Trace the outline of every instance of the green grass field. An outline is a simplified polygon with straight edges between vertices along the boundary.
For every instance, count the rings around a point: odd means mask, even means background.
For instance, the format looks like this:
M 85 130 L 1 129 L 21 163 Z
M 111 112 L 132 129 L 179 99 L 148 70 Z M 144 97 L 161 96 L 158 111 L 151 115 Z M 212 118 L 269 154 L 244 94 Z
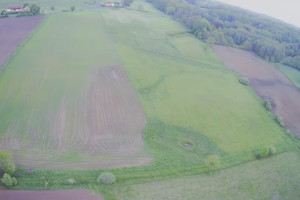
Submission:
M 188 34 L 184 34 L 184 29 L 175 22 L 171 21 L 168 17 L 159 17 L 151 13 L 133 12 L 126 12 L 126 23 L 114 18 L 107 26 L 116 40 L 116 47 L 125 66 L 126 71 L 140 97 L 149 120 L 158 119 L 167 124 L 188 128 L 211 139 L 219 147 L 229 153 L 234 153 L 252 150 L 267 145 L 279 145 L 283 140 L 283 133 L 273 121 L 266 111 L 262 109 L 261 103 L 252 90 L 239 84 L 235 75 L 227 70 L 222 64 L 220 60 L 209 47 Z M 104 17 L 113 19 L 110 15 L 116 16 L 119 11 L 112 11 Z M 147 22 L 147 27 L 143 26 Z M 141 59 L 131 59 L 135 57 Z M 122 35 L 118 34 L 122 31 Z
M 300 90 L 300 74 L 299 70 L 297 70 L 293 68 L 287 66 L 281 65 L 279 66 L 277 66 L 281 72 L 285 74 L 291 82 L 292 81 L 295 85 L 295 86 L 299 88 Z
M 49 129 L 43 118 L 45 111 L 59 112 L 63 104 L 70 114 L 86 90 L 89 76 L 93 68 L 111 65 L 123 65 L 144 109 L 147 119 L 147 124 L 143 132 L 144 143 L 146 150 L 153 158 L 153 162 L 145 166 L 110 170 L 116 175 L 117 181 L 114 185 L 106 186 L 96 185 L 95 181 L 101 170 L 74 171 L 70 170 L 61 171 L 37 170 L 33 173 L 27 173 L 25 168 L 19 170 L 23 175 L 19 179 L 18 189 L 59 189 L 84 187 L 101 193 L 108 199 L 123 199 L 127 196 L 138 199 L 153 199 L 174 194 L 174 199 L 193 199 L 202 193 L 204 199 L 238 199 L 239 195 L 245 199 L 262 199 L 280 195 L 290 195 L 291 199 L 299 194 L 299 157 L 298 153 L 284 153 L 274 157 L 241 165 L 242 163 L 255 160 L 255 156 L 266 146 L 275 146 L 278 153 L 295 150 L 295 146 L 283 130 L 274 121 L 271 114 L 264 109 L 262 102 L 251 88 L 240 84 L 238 75 L 227 69 L 210 47 L 189 34 L 185 28 L 143 1 L 135 0 L 130 9 L 103 9 L 96 11 L 89 11 L 69 13 L 56 13 L 49 15 L 43 23 L 9 63 L 0 76 L 0 105 L 1 137 L 7 129 L 14 131 L 17 138 L 32 127 L 38 127 L 41 135 Z M 229 168 L 212 175 L 206 175 L 205 157 L 212 154 L 218 154 L 221 159 L 221 168 Z M 154 188 L 160 183 L 164 184 L 165 191 L 149 192 L 146 187 Z M 68 185 L 66 180 L 71 177 L 76 179 L 77 185 Z M 144 7 L 143 12 L 136 10 L 140 4 Z M 224 185 L 224 181 L 230 179 L 233 175 L 230 184 Z M 183 188 L 190 184 L 194 186 L 188 189 Z M 285 180 L 286 170 L 290 178 Z M 29 106 L 36 108 L 33 113 Z M 45 73 L 49 79 L 44 81 Z M 215 193 L 217 187 L 223 188 Z M 270 184 L 277 181 L 275 185 Z
M 299 169 L 300 161 L 299 154 L 293 153 L 285 153 L 274 157 L 245 164 L 211 174 L 192 176 L 188 176 L 177 178 L 140 184 L 135 184 L 128 186 L 119 186 L 114 189 L 114 193 L 116 194 L 116 199 L 142 199 L 146 200 L 155 199 L 159 200 L 168 199 L 184 199 L 188 200 L 197 199 L 209 200 L 214 199 L 230 200 L 251 199 L 255 199 L 259 200 L 264 199 L 298 199 L 300 195 L 300 167 Z

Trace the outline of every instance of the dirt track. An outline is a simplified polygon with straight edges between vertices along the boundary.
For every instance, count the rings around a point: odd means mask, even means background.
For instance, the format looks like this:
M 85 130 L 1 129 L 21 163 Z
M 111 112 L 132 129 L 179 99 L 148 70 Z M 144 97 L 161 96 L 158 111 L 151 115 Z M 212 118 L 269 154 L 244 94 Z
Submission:
M 250 85 L 258 95 L 263 99 L 269 99 L 272 104 L 272 111 L 278 115 L 282 116 L 287 129 L 288 129 L 294 134 L 300 136 L 300 92 L 296 86 L 292 83 L 278 70 L 274 67 L 268 63 L 258 59 L 253 53 L 230 47 L 226 47 L 217 45 L 214 45 L 213 48 L 215 51 L 221 58 L 224 63 L 228 68 L 237 72 L 242 76 L 244 76 L 248 78 L 250 82 Z
M 0 200 L 102 200 L 104 199 L 100 196 L 92 194 L 89 190 L 79 189 L 77 190 L 71 190 L 51 191 L 33 191 L 29 190 L 25 191 L 18 190 L 20 191 L 8 190 L 0 190 Z
M 5 62 L 25 37 L 29 35 L 36 26 L 41 22 L 43 18 L 42 16 L 37 16 L 39 17 L 23 17 L 5 18 L 1 18 L 0 21 L 0 68 Z

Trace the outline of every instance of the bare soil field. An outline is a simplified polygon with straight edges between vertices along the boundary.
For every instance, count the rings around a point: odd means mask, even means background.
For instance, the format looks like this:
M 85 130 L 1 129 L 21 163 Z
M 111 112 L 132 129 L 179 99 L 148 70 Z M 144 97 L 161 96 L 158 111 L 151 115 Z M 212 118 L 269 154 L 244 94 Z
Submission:
M 52 191 L 34 191 L 28 190 L 24 191 L 20 190 L 19 191 L 9 190 L 0 190 L 0 199 L 3 200 L 55 200 L 66 200 L 70 199 L 75 200 L 101 200 L 105 199 L 98 195 L 93 194 L 88 190 L 83 189 L 80 189 L 76 190 L 72 190 Z
M 2 66 L 9 57 L 14 50 L 16 49 L 23 39 L 27 37 L 38 24 L 43 20 L 43 16 L 39 16 L 37 17 L 21 17 L 5 18 L 1 18 L 0 21 L 0 67 Z
M 290 130 L 290 132 L 296 135 L 300 136 L 300 92 L 298 88 L 285 76 L 278 70 L 270 64 L 264 61 L 258 59 L 253 53 L 230 47 L 221 46 L 217 45 L 213 45 L 213 48 L 218 55 L 219 55 L 226 66 L 230 69 L 235 71 L 241 75 L 248 78 L 251 86 L 260 98 L 265 99 L 269 99 L 272 105 L 272 112 L 279 115 L 283 118 L 286 128 Z

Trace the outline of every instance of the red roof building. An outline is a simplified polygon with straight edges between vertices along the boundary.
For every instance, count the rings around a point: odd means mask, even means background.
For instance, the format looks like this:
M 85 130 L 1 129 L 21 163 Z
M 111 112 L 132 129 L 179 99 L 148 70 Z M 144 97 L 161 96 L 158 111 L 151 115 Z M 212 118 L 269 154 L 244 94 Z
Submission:
M 8 6 L 7 8 L 7 12 L 22 12 L 23 11 L 23 7 L 21 6 Z

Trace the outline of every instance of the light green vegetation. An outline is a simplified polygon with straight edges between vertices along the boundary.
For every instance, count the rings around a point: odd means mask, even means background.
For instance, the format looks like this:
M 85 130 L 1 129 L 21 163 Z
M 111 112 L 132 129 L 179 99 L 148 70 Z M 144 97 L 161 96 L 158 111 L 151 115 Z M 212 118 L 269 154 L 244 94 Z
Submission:
M 23 48 L 2 74 L 0 78 L 0 92 L 3 104 L 0 108 L 6 110 L 8 117 L 1 115 L 6 127 L 13 120 L 28 119 L 14 127 L 22 129 L 27 122 L 32 126 L 38 124 L 43 128 L 40 117 L 42 112 L 49 107 L 55 111 L 61 108 L 62 102 L 69 102 L 64 106 L 71 112 L 75 104 L 74 99 L 80 99 L 85 90 L 88 75 L 95 66 L 122 64 L 143 106 L 147 119 L 147 125 L 144 130 L 143 137 L 146 149 L 153 157 L 153 162 L 145 166 L 108 170 L 116 176 L 116 183 L 107 186 L 97 185 L 95 177 L 106 170 L 74 171 L 70 170 L 62 171 L 37 170 L 28 174 L 25 169 L 19 170 L 24 174 L 19 180 L 18 189 L 57 189 L 77 187 L 86 187 L 104 194 L 107 199 L 123 199 L 128 195 L 141 200 L 144 193 L 156 195 L 155 191 L 147 190 L 146 187 L 154 187 L 155 183 L 142 183 L 166 179 L 166 192 L 160 189 L 161 195 L 169 195 L 177 188 L 175 195 L 188 195 L 178 187 L 190 186 L 191 195 L 195 195 L 199 191 L 209 190 L 208 196 L 213 194 L 220 198 L 224 195 L 234 198 L 239 195 L 247 197 L 262 194 L 261 188 L 256 186 L 265 183 L 266 197 L 273 195 L 274 188 L 284 194 L 290 187 L 293 195 L 297 195 L 297 182 L 285 183 L 284 173 L 288 167 L 288 163 L 292 163 L 291 177 L 299 172 L 299 168 L 295 169 L 300 159 L 293 153 L 247 164 L 243 166 L 218 172 L 214 175 L 185 176 L 208 172 L 204 161 L 208 155 L 218 155 L 221 163 L 220 168 L 227 168 L 248 161 L 252 161 L 264 146 L 274 146 L 278 153 L 295 149 L 293 145 L 282 129 L 273 120 L 270 113 L 265 110 L 261 101 L 250 88 L 240 84 L 238 76 L 226 68 L 210 47 L 189 34 L 181 25 L 155 10 L 147 3 L 136 0 L 131 7 L 135 9 L 141 4 L 144 8 L 144 12 L 128 9 L 104 9 L 97 12 L 83 12 L 56 14 L 49 16 L 34 36 Z M 16 107 L 20 101 L 37 107 L 33 115 L 25 108 Z M 276 165 L 274 173 L 279 175 L 279 180 L 275 185 L 271 185 L 273 179 L 268 179 L 268 173 L 272 173 L 272 165 Z M 44 74 L 49 72 L 52 82 L 43 81 Z M 231 173 L 234 180 L 225 186 L 223 180 L 231 180 Z M 218 193 L 214 193 L 219 185 L 225 187 Z M 72 185 L 66 183 L 71 178 L 77 181 Z M 236 188 L 241 177 L 245 177 L 241 182 L 240 189 Z M 69 38 L 75 37 L 76 43 L 69 42 Z M 39 45 L 39 52 L 36 51 L 35 45 Z M 76 161 L 76 155 L 70 154 Z M 52 29 L 59 25 L 60 29 Z M 21 71 L 18 66 L 24 66 Z M 53 88 L 59 88 L 55 93 Z M 18 83 L 10 81 L 16 79 Z M 251 172 L 255 178 L 251 179 Z M 255 168 L 261 166 L 259 171 Z
M 300 71 L 288 66 L 282 65 L 278 66 L 277 64 L 277 66 L 281 72 L 285 74 L 289 80 L 293 82 L 295 86 L 299 88 L 300 90 Z
M 298 199 L 300 195 L 300 159 L 298 154 L 294 153 L 285 153 L 277 156 L 262 160 L 256 161 L 221 171 L 210 174 L 192 176 L 188 176 L 160 181 L 151 182 L 142 184 L 134 184 L 130 186 L 116 187 L 114 191 L 117 197 L 116 199 L 142 199 L 146 200 L 155 199 L 174 199 L 172 200 L 181 199 L 199 199 L 203 200 L 220 199 L 224 200 L 257 199 L 257 200 L 264 199 Z
M 230 153 L 249 151 L 267 145 L 281 145 L 283 133 L 262 108 L 261 103 L 252 90 L 239 84 L 236 76 L 222 65 L 220 60 L 209 47 L 189 34 L 185 34 L 185 30 L 175 22 L 166 17 L 162 17 L 148 13 L 122 10 L 109 12 L 105 16 L 106 22 L 106 26 L 115 40 L 116 47 L 121 57 L 128 75 L 140 97 L 149 121 L 153 119 L 162 121 L 166 124 L 187 128 L 196 132 L 198 136 L 203 135 L 211 139 L 217 146 Z M 145 135 L 151 134 L 145 129 Z M 123 14 L 123 18 L 115 17 Z

